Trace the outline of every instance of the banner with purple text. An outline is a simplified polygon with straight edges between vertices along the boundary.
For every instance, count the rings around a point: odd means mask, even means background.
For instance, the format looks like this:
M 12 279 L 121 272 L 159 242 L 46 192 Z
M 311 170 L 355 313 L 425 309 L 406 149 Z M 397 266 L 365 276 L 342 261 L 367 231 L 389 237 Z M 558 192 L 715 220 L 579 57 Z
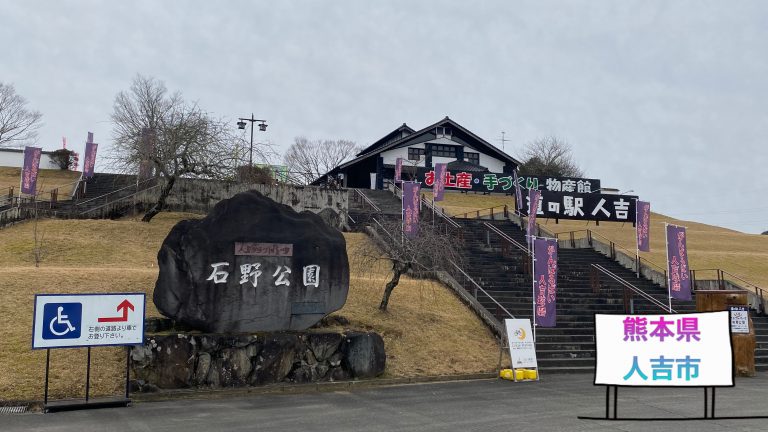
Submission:
M 402 181 L 401 177 L 402 173 L 402 167 L 403 159 L 401 158 L 397 158 L 396 160 L 395 169 L 395 173 L 394 180 L 396 184 L 401 183 Z
M 535 227 L 537 211 L 531 212 L 530 211 L 531 208 L 538 209 L 540 205 L 541 192 L 533 189 L 529 189 L 529 198 L 528 202 L 529 206 L 528 214 L 529 214 L 527 229 L 527 236 L 530 244 L 530 239 L 535 233 Z
M 402 215 L 403 213 L 403 231 L 407 238 L 413 238 L 417 236 L 419 232 L 419 209 L 420 185 L 415 182 L 403 182 Z
M 649 234 L 650 226 L 650 203 L 638 200 L 636 201 L 636 229 L 637 247 L 639 251 L 649 252 L 650 250 Z
M 558 245 L 556 239 L 534 239 L 534 254 L 535 258 L 534 265 L 535 297 L 535 320 L 537 326 L 546 327 L 556 327 L 556 302 L 557 280 L 557 251 Z
M 86 143 L 85 152 L 83 164 L 83 177 L 88 178 L 92 177 L 94 173 L 94 169 L 98 144 L 90 141 Z M 89 133 L 89 139 L 92 139 L 92 135 L 93 134 Z
M 435 176 L 435 180 L 433 186 L 433 193 L 434 201 L 441 201 L 444 199 L 445 183 L 445 174 L 447 171 L 447 165 L 444 163 L 436 163 L 434 166 Z
M 671 225 L 667 225 L 666 230 L 668 265 L 668 280 L 670 297 L 680 300 L 692 300 L 691 283 L 689 271 L 687 255 L 686 232 L 685 227 Z
M 39 165 L 43 149 L 34 147 L 25 147 L 24 154 L 24 162 L 21 174 L 21 193 L 31 195 L 35 195 L 37 178 L 39 173 Z

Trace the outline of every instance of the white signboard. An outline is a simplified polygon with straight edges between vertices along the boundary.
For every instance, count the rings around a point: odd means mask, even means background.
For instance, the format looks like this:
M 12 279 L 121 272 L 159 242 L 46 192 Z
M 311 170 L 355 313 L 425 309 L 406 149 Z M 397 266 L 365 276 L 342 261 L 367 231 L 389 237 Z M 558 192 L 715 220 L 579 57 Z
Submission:
M 512 368 L 537 368 L 537 363 L 535 346 L 531 329 L 531 324 L 529 319 L 505 319 L 505 325 L 512 365 Z
M 749 333 L 749 311 L 748 307 L 744 306 L 729 306 L 730 315 L 731 319 L 731 333 Z
M 734 371 L 728 311 L 703 313 L 654 315 L 595 315 L 597 357 L 596 361 L 595 384 L 599 385 L 672 387 L 677 386 L 701 387 L 706 386 L 733 386 Z
M 35 296 L 35 303 L 33 329 L 33 349 L 99 346 L 139 345 L 144 343 L 144 334 L 145 294 L 41 294 Z

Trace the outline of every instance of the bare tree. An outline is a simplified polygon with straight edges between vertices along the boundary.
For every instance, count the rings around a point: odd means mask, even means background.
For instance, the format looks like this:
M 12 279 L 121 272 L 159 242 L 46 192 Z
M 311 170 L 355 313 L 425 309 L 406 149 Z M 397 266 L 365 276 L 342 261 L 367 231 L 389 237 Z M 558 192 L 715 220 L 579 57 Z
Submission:
M 553 136 L 551 136 L 531 141 L 524 149 L 522 158 L 523 162 L 519 169 L 522 174 L 546 176 L 573 177 L 583 177 L 583 172 L 575 161 L 572 155 L 572 149 L 569 144 Z
M 363 242 L 357 249 L 352 251 L 352 259 L 359 268 L 369 268 L 374 265 L 376 261 L 385 260 L 391 262 L 392 276 L 385 286 L 379 309 L 383 311 L 387 310 L 390 297 L 393 291 L 398 285 L 402 275 L 411 272 L 427 276 L 436 272 L 450 267 L 454 263 L 460 264 L 461 258 L 458 252 L 457 238 L 444 232 L 441 228 L 432 226 L 426 223 L 422 224 L 418 235 L 412 238 L 406 238 L 402 232 L 400 220 L 372 219 L 371 228 L 377 242 Z
M 149 164 L 159 176 L 162 185 L 157 202 L 145 213 L 141 221 L 148 222 L 165 207 L 166 200 L 179 177 L 232 178 L 237 160 L 237 141 L 229 132 L 228 122 L 213 118 L 206 113 L 195 103 L 186 103 L 179 92 L 169 94 L 164 84 L 154 78 L 138 75 L 133 81 L 129 91 L 122 91 L 116 96 L 111 117 L 113 124 L 113 145 L 109 158 L 116 169 L 128 173 L 136 173 L 140 166 Z
M 296 137 L 293 144 L 289 148 L 284 157 L 284 162 L 295 177 L 305 184 L 309 184 L 339 165 L 353 157 L 360 150 L 353 141 L 345 140 L 310 140 L 304 137 Z
M 27 143 L 35 143 L 37 136 L 37 129 L 41 126 L 42 113 L 28 109 L 26 99 L 17 94 L 13 85 L 0 83 L 0 147 L 20 145 Z

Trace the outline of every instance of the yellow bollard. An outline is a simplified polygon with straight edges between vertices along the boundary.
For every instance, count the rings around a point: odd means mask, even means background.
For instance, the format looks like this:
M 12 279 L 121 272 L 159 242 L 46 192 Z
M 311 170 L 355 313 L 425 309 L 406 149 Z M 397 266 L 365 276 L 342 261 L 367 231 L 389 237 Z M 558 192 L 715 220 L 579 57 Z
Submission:
M 524 372 L 524 378 L 530 380 L 535 380 L 537 377 L 537 370 L 531 369 L 525 369 Z

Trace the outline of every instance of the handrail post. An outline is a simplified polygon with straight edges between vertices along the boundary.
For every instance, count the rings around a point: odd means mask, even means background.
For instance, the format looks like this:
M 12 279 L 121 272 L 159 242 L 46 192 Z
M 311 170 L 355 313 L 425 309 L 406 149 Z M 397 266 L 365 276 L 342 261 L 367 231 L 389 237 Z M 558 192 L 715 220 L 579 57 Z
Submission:
M 598 294 L 599 292 L 599 274 L 596 268 L 592 266 L 590 266 L 590 283 L 594 294 Z
M 508 209 L 508 207 L 505 203 L 503 212 L 504 218 L 508 218 L 509 214 Z

